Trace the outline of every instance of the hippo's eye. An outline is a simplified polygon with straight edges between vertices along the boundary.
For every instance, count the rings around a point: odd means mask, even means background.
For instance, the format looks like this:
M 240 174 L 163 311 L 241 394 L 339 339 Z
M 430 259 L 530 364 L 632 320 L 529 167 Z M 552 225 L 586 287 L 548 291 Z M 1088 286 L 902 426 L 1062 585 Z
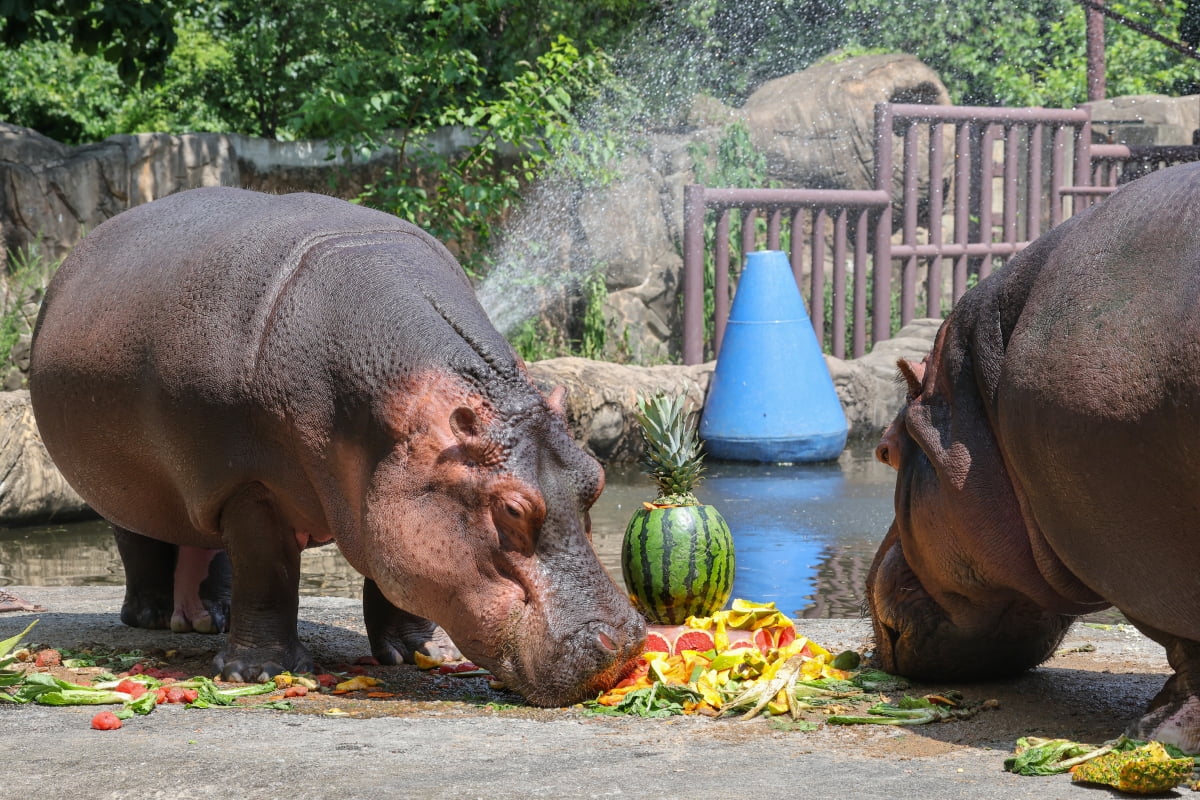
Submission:
M 492 520 L 501 539 L 501 546 L 507 549 L 529 552 L 533 550 L 538 532 L 545 518 L 545 506 L 538 498 L 519 491 L 505 491 L 493 498 L 492 511 Z

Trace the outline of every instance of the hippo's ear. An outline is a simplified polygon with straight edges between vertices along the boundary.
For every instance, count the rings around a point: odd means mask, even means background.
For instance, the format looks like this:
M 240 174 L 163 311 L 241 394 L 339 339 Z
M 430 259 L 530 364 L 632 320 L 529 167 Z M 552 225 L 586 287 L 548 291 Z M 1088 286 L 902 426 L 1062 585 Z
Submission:
M 897 361 L 899 372 L 898 378 L 903 381 L 907 388 L 907 396 L 909 400 L 921 395 L 925 374 L 926 362 L 915 362 L 902 358 Z
M 493 466 L 501 460 L 503 455 L 499 446 L 484 435 L 479 417 L 475 410 L 467 406 L 460 406 L 451 413 L 449 420 L 450 429 L 458 443 L 465 461 L 486 466 Z
M 549 406 L 552 411 L 565 420 L 566 416 L 565 405 L 565 400 L 567 391 L 565 386 L 560 384 L 555 387 L 546 398 Z

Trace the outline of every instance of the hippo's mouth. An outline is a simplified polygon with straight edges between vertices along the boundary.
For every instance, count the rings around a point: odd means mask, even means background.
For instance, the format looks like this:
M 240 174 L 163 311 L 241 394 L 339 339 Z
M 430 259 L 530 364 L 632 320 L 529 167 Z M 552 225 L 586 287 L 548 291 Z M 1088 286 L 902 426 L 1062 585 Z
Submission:
M 540 646 L 527 647 L 529 633 L 540 625 L 524 625 L 509 639 L 497 663 L 497 673 L 508 687 L 519 693 L 534 705 L 550 707 L 570 705 L 591 698 L 615 685 L 631 668 L 643 650 L 645 631 L 639 617 L 635 624 L 619 627 L 601 620 L 594 620 L 580 626 L 571 634 L 557 639 L 539 636 Z

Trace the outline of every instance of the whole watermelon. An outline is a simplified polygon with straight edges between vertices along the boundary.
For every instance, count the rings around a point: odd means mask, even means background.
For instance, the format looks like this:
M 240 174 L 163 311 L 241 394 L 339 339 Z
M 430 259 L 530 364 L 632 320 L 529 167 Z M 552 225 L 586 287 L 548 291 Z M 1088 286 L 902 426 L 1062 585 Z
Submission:
M 690 616 L 710 616 L 724 607 L 731 595 L 735 568 L 734 547 L 729 527 L 718 511 L 709 505 L 644 508 L 635 513 L 626 530 L 622 548 L 622 571 L 625 584 L 636 607 L 651 623 L 680 625 Z

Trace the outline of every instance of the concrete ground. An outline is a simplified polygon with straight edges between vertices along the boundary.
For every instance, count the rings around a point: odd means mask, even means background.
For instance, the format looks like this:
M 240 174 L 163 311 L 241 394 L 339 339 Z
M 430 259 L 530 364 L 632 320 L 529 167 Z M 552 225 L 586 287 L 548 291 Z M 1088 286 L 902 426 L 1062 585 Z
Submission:
M 954 687 L 973 700 L 997 699 L 999 706 L 967 720 L 905 728 L 825 726 L 810 732 L 781 729 L 767 720 L 596 718 L 575 709 L 532 709 L 510 694 L 491 691 L 482 678 L 436 677 L 409 667 L 371 668 L 397 696 L 388 699 L 306 698 L 292 711 L 161 707 L 111 733 L 90 730 L 93 708 L 0 705 L 0 727 L 8 746 L 0 750 L 0 774 L 7 797 L 104 798 L 576 798 L 815 797 L 840 798 L 1096 798 L 1117 795 L 1112 791 L 1072 784 L 1067 776 L 1017 777 L 1001 767 L 1019 735 L 1036 735 L 1099 742 L 1118 736 L 1160 687 L 1168 670 L 1162 650 L 1127 626 L 1104 629 L 1076 625 L 1059 653 L 1045 665 L 1011 682 L 911 688 L 910 695 Z M 0 614 L 0 639 L 13 635 L 35 618 L 40 620 L 27 642 L 64 649 L 95 642 L 115 650 L 174 651 L 172 664 L 203 670 L 222 637 L 132 630 L 116 618 L 123 590 L 118 587 L 6 587 L 47 610 Z M 301 637 L 327 669 L 369 653 L 356 601 L 337 598 L 301 598 Z M 866 647 L 868 625 L 862 620 L 802 620 L 799 632 L 832 650 Z M 326 714 L 336 704 L 347 716 Z

